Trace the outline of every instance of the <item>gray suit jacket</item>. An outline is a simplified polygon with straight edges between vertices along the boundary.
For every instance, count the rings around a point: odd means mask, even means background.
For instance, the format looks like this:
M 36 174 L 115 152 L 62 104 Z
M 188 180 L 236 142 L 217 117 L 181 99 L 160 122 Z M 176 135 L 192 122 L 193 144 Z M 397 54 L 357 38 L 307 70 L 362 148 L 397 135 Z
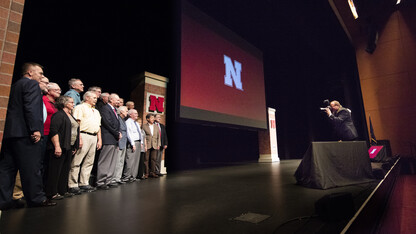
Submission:
M 120 150 L 124 150 L 122 149 L 126 148 L 127 142 L 127 127 L 125 122 L 121 116 L 119 116 L 120 128 L 119 132 L 120 131 L 122 135 L 122 137 L 123 138 L 119 139 L 118 145 Z

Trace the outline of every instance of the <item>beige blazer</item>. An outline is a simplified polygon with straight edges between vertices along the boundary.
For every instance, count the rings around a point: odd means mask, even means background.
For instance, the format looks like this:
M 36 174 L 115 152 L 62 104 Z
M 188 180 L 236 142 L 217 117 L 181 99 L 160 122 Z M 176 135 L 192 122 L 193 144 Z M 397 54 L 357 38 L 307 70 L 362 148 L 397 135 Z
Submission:
M 159 150 L 159 149 L 161 145 L 160 132 L 158 126 L 155 124 L 153 124 L 153 136 L 152 136 L 150 128 L 149 123 L 145 123 L 142 127 L 146 134 L 146 138 L 147 148 L 148 149 L 154 148 L 153 149 Z

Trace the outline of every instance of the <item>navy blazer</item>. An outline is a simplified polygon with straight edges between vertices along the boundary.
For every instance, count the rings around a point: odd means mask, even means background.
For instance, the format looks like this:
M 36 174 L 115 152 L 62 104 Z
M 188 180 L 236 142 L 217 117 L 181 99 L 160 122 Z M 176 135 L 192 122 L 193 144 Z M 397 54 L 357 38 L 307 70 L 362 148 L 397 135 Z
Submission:
M 117 145 L 118 143 L 120 125 L 119 121 L 110 105 L 106 104 L 100 108 L 101 120 L 101 128 L 102 144 L 105 145 Z
M 26 137 L 31 135 L 38 130 L 43 136 L 43 104 L 41 91 L 38 82 L 25 77 L 23 77 L 13 84 L 11 87 L 10 95 L 5 124 L 4 134 L 4 138 Z

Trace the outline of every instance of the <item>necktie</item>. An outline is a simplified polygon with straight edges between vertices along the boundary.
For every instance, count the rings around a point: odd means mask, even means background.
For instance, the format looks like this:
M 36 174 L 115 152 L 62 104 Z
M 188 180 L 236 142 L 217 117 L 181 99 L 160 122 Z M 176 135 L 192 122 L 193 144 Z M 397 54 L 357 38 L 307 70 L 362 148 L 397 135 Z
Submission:
M 115 108 L 112 108 L 115 115 L 118 120 L 118 116 Z
M 137 122 L 134 121 L 134 123 L 136 127 L 139 134 L 139 139 L 142 140 L 141 132 L 139 126 L 138 128 Z

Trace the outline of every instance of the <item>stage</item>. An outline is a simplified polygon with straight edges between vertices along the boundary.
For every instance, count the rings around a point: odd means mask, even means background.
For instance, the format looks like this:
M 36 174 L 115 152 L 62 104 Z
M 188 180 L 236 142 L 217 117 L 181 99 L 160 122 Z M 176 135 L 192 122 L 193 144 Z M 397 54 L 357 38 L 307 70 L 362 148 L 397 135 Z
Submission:
M 15 209 L 2 212 L 0 223 L 0 233 L 82 233 L 144 233 L 148 234 L 185 233 L 295 233 L 339 233 L 349 221 L 324 222 L 315 214 L 315 202 L 322 197 L 329 194 L 346 192 L 352 194 L 356 212 L 381 180 L 376 180 L 366 183 L 333 188 L 327 190 L 307 188 L 296 184 L 294 173 L 302 160 L 284 160 L 277 163 L 256 163 L 176 173 L 159 178 L 124 184 L 106 191 L 98 191 L 60 200 L 56 207 Z M 249 222 L 235 219 L 246 213 L 255 217 Z M 258 217 L 266 219 L 259 222 Z

